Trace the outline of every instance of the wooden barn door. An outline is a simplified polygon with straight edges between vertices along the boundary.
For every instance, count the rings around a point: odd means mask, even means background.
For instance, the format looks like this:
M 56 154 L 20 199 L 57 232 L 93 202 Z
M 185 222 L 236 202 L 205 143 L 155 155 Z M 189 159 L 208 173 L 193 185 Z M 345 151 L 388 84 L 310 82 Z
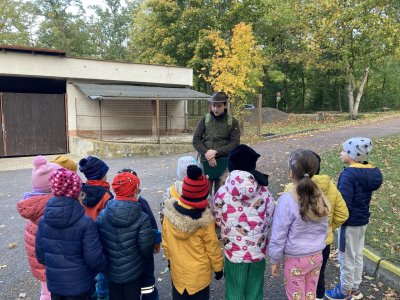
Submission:
M 20 156 L 27 155 L 48 154 L 67 153 L 66 118 L 64 94 L 40 94 L 18 93 L 3 93 L 1 101 L 3 132 L 3 156 Z

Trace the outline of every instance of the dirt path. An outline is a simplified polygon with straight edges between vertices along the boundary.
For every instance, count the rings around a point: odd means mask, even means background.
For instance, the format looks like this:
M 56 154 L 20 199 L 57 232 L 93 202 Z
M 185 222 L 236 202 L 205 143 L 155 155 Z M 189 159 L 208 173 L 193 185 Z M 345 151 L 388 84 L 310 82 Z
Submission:
M 23 193 L 31 190 L 30 177 L 32 172 L 28 169 L 10 171 L 0 171 L 0 253 L 0 300 L 16 300 L 20 293 L 26 293 L 25 297 L 20 299 L 39 299 L 40 291 L 40 286 L 30 273 L 26 257 L 23 237 L 24 231 L 24 221 L 17 213 L 15 205 Z M 323 132 L 311 132 L 302 136 L 281 138 L 266 141 L 252 146 L 262 155 L 257 166 L 259 170 L 270 174 L 270 189 L 275 197 L 282 189 L 281 184 L 287 181 L 287 158 L 291 150 L 299 148 L 311 149 L 321 154 L 331 149 L 337 148 L 347 138 L 355 136 L 366 136 L 375 138 L 397 134 L 400 134 L 400 117 L 372 124 L 339 129 Z M 149 201 L 155 216 L 159 210 L 158 204 L 163 190 L 175 180 L 176 162 L 181 155 L 171 155 L 156 157 L 137 157 L 120 159 L 106 160 L 110 167 L 108 178 L 110 182 L 118 170 L 129 167 L 137 170 L 142 183 L 142 195 Z M 167 264 L 162 259 L 161 255 L 156 255 L 156 284 L 159 289 L 161 299 L 171 299 L 171 286 L 169 274 L 161 274 Z M 267 266 L 265 277 L 265 299 L 272 299 L 276 300 L 285 299 L 282 277 L 278 278 L 270 278 L 269 266 Z M 373 281 L 365 280 L 362 286 L 363 293 L 372 297 L 366 299 L 384 299 L 383 292 L 387 290 L 386 286 Z M 211 299 L 224 299 L 224 285 L 223 280 L 211 284 Z M 330 264 L 327 271 L 328 288 L 337 282 L 338 269 L 334 264 Z M 11 249 L 7 246 L 11 243 L 16 243 L 16 247 Z

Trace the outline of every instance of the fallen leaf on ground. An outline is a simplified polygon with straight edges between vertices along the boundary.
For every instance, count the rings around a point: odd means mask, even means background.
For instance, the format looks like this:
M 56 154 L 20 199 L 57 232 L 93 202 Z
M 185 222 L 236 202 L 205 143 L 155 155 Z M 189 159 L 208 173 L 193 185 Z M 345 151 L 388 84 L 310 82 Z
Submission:
M 9 243 L 8 245 L 8 249 L 12 249 L 16 247 L 18 245 L 15 243 Z

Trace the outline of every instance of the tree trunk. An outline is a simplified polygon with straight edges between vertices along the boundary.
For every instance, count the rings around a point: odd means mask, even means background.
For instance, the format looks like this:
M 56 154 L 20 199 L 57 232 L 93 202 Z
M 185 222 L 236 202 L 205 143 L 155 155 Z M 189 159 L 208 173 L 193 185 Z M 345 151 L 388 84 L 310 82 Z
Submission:
M 302 77 L 302 95 L 301 108 L 301 112 L 304 113 L 305 105 L 305 95 L 306 91 L 305 82 L 305 77 L 303 72 Z
M 285 94 L 286 94 L 285 97 L 286 106 L 285 109 L 286 112 L 290 112 L 291 105 L 290 104 L 290 100 L 291 100 L 289 95 L 288 82 L 285 78 L 284 82 Z
M 354 119 L 353 113 L 354 105 L 354 97 L 353 93 L 354 89 L 354 81 L 349 67 L 347 67 L 347 86 L 346 88 L 348 96 L 349 110 L 349 117 L 350 119 Z
M 353 110 L 353 114 L 354 118 L 356 118 L 358 113 L 359 104 L 362 96 L 363 94 L 364 88 L 367 82 L 368 77 L 369 73 L 369 66 L 365 69 L 364 73 L 360 86 L 358 90 L 357 96 L 355 100 Z

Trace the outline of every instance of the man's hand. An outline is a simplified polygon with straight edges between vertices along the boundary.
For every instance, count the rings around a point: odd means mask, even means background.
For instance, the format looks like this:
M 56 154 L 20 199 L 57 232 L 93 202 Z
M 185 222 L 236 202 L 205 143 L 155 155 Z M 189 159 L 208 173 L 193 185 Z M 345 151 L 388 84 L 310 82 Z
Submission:
M 214 158 L 210 160 L 208 160 L 208 163 L 210 167 L 216 167 L 217 166 L 217 162 L 215 158 Z
M 212 158 L 213 159 L 216 157 L 217 151 L 212 149 L 210 149 L 205 153 L 205 157 L 209 162 Z
M 277 276 L 279 275 L 279 265 L 277 264 L 272 264 L 271 266 L 271 270 L 272 276 L 276 277 Z

